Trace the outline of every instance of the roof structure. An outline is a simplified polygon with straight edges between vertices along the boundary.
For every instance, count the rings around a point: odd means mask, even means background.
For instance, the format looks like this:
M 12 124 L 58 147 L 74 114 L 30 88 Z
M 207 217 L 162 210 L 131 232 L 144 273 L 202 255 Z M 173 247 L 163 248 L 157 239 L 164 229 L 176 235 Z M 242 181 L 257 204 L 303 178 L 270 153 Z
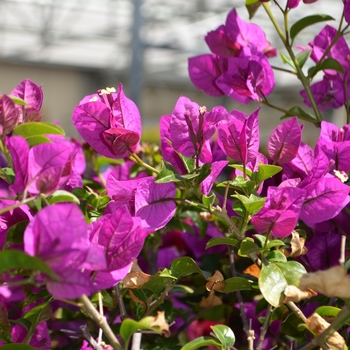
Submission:
M 248 14 L 244 6 L 245 0 L 87 0 L 0 0 L 0 60 L 21 63 L 36 63 L 46 65 L 54 65 L 106 70 L 126 74 L 130 71 L 130 84 L 139 84 L 140 78 L 144 81 L 156 81 L 160 80 L 175 81 L 188 78 L 187 69 L 187 57 L 209 52 L 203 38 L 206 33 L 224 23 L 228 13 L 234 6 L 243 19 L 248 20 Z M 260 8 L 253 20 L 265 30 L 268 39 L 276 48 L 281 49 L 281 44 L 264 10 Z M 318 0 L 317 11 L 336 17 L 340 16 L 342 1 L 328 0 Z M 301 3 L 299 7 L 291 11 L 290 22 L 292 23 L 313 11 L 315 6 L 308 6 Z M 304 32 L 302 44 L 306 45 L 324 24 L 307 28 Z M 278 7 L 272 4 L 272 10 L 277 13 Z

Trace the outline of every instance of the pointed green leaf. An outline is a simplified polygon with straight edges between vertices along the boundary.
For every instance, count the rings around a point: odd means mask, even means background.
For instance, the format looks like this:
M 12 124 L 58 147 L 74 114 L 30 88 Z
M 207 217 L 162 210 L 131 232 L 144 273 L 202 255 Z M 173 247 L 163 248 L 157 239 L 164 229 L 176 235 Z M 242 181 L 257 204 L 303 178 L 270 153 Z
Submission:
M 339 72 L 344 73 L 344 70 L 342 66 L 339 62 L 332 58 L 326 58 L 322 63 L 315 65 L 317 66 L 311 67 L 308 71 L 309 77 L 312 78 L 320 71 L 326 70 L 328 69 L 335 70 Z
M 296 55 L 296 58 L 301 69 L 303 67 L 305 63 L 308 59 L 309 58 L 312 51 L 313 50 L 305 50 Z
M 14 103 L 18 105 L 27 106 L 28 104 L 22 99 L 17 96 L 8 95 L 9 99 L 10 97 Z M 0 95 L 0 99 L 2 96 L 3 95 Z
M 204 347 L 211 346 L 209 345 L 215 346 L 219 349 L 222 349 L 222 347 L 218 340 L 217 340 L 214 338 L 205 336 L 201 336 L 201 337 L 195 339 L 185 344 L 180 350 L 193 350 L 198 349 Z
M 287 63 L 293 70 L 294 71 L 296 70 L 293 60 L 288 56 L 280 52 L 279 54 L 281 58 L 283 63 Z
M 215 326 L 210 326 L 210 327 L 220 341 L 224 348 L 224 349 L 228 349 L 232 348 L 235 342 L 235 336 L 232 330 L 232 329 L 225 325 L 213 325 Z
M 269 252 L 266 258 L 269 262 L 286 262 L 287 260 L 286 256 L 281 252 L 276 250 L 272 250 L 274 251 Z
M 223 281 L 224 285 L 220 290 L 215 289 L 217 290 L 216 291 L 223 293 L 230 293 L 243 290 L 251 290 L 252 288 L 252 284 L 248 279 L 241 277 L 233 277 L 227 279 Z
M 229 164 L 228 166 L 236 169 L 241 171 L 243 174 L 244 170 L 244 167 L 242 165 L 236 164 Z M 252 171 L 251 170 L 246 168 L 246 175 L 251 178 L 252 174 Z
M 214 246 L 221 245 L 225 245 L 236 246 L 236 248 L 238 244 L 238 240 L 234 238 L 224 237 L 214 237 L 209 240 L 206 245 L 206 249 L 207 249 Z
M 303 332 L 299 330 L 299 325 L 303 323 L 298 316 L 293 313 L 291 313 L 291 314 L 287 316 L 285 320 L 282 323 L 280 327 L 280 332 L 294 338 L 300 338 L 304 336 L 304 332 Z
M 248 197 L 239 194 L 231 196 L 240 200 L 245 208 L 248 214 L 252 215 L 259 211 L 263 206 L 266 200 L 266 198 L 264 198 L 251 194 L 248 199 Z
M 238 252 L 238 255 L 242 256 L 247 257 L 249 254 L 258 252 L 262 250 L 251 238 L 247 238 L 241 242 L 240 248 Z
M 45 263 L 45 262 L 38 258 L 30 256 L 21 251 L 13 250 L 6 250 L 4 251 L 0 251 L 0 273 L 3 273 L 12 270 L 16 269 L 20 269 L 38 271 L 42 272 L 54 279 L 58 279 L 56 275 Z
M 260 163 L 259 166 L 258 171 L 253 173 L 253 175 L 252 177 L 256 182 L 259 185 L 264 181 L 269 178 L 270 178 L 278 173 L 282 170 L 282 167 L 274 165 Z
M 207 208 L 211 208 L 214 203 L 215 203 L 216 199 L 217 199 L 215 194 L 213 193 L 212 192 L 209 196 L 205 195 L 202 196 L 202 202 Z
M 211 169 L 212 164 L 210 163 L 206 163 L 200 167 L 200 170 L 198 180 L 200 184 L 202 182 L 210 175 Z
M 309 113 L 304 111 L 304 110 L 297 106 L 290 108 L 288 112 L 288 113 L 281 117 L 281 119 L 289 118 L 293 116 L 297 116 L 299 119 L 314 123 L 317 121 L 316 118 L 316 117 Z
M 159 173 L 156 178 L 155 182 L 158 183 L 178 182 L 181 181 L 181 176 L 177 171 L 169 162 L 163 161 L 161 169 Z
M 47 198 L 47 201 L 51 204 L 63 202 L 70 202 L 78 204 L 80 204 L 80 202 L 78 198 L 73 194 L 70 192 L 63 190 L 56 190 L 52 195 Z
M 32 325 L 38 325 L 40 322 L 49 320 L 52 316 L 52 311 L 48 301 L 46 302 L 36 306 L 27 312 L 23 317 L 23 318 L 28 320 L 30 321 Z
M 42 135 L 33 135 L 35 136 L 26 137 L 26 141 L 27 141 L 30 147 L 32 147 L 39 144 L 47 143 L 51 143 L 51 142 L 46 136 Z
M 11 227 L 8 231 L 6 237 L 6 246 L 13 244 L 23 244 L 23 238 L 24 232 L 29 222 L 27 221 L 20 221 Z
M 207 279 L 212 276 L 207 272 L 201 270 L 193 259 L 189 257 L 181 257 L 173 260 L 170 266 L 170 270 L 171 274 L 177 278 L 190 275 L 194 273 L 199 273 L 201 274 Z
M 284 246 L 285 244 L 282 240 L 274 239 L 276 240 L 272 240 L 268 242 L 267 247 L 269 249 L 270 249 L 277 246 L 278 247 Z
M 328 15 L 322 14 L 316 14 L 318 15 L 313 15 L 305 17 L 294 23 L 290 29 L 290 37 L 293 41 L 297 35 L 305 28 L 313 24 L 318 23 L 323 21 L 334 20 L 334 18 Z
M 21 136 L 25 138 L 26 139 L 33 136 L 38 135 L 54 134 L 65 135 L 65 131 L 59 126 L 48 122 L 30 122 L 22 124 L 21 124 L 16 127 L 13 132 L 13 135 L 17 136 Z
M 258 0 L 246 0 L 245 5 L 249 15 L 249 19 L 252 19 L 257 11 L 261 4 Z

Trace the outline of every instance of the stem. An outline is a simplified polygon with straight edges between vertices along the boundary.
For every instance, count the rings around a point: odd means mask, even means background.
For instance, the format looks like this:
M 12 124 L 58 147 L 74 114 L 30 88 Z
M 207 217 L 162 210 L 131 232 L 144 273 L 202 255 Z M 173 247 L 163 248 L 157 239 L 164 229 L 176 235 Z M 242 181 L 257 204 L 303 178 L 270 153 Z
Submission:
M 242 295 L 240 291 L 236 291 L 236 297 L 239 303 L 240 309 L 240 315 L 242 319 L 243 325 L 243 329 L 246 334 L 249 346 L 249 349 L 253 349 L 253 343 L 255 338 L 254 336 L 254 332 L 251 328 L 251 325 L 249 324 L 247 316 L 244 309 L 244 304 Z M 233 247 L 229 246 L 229 250 L 230 268 L 232 277 L 237 277 L 237 273 L 235 267 L 234 256 L 234 252 Z
M 38 198 L 35 196 L 33 197 L 32 197 L 22 200 L 21 201 L 10 206 L 8 206 L 2 209 L 0 209 L 0 215 L 1 215 L 13 209 L 15 209 L 29 202 L 33 201 Z
M 89 316 L 103 331 L 105 335 L 108 339 L 110 343 L 114 350 L 122 350 L 122 348 L 118 340 L 112 331 L 105 317 L 100 315 L 93 305 L 90 300 L 86 295 L 82 295 L 80 298 L 81 303 L 83 304 L 83 308 L 84 310 Z
M 277 70 L 291 74 L 296 75 L 298 74 L 294 71 L 287 69 L 282 68 L 275 66 L 271 65 L 271 68 L 272 66 L 273 70 Z
M 272 313 L 272 305 L 269 304 L 267 308 L 267 311 L 263 325 L 261 328 L 260 336 L 259 337 L 258 344 L 256 350 L 262 350 L 263 343 L 268 329 L 269 323 L 270 318 Z
M 295 114 L 291 113 L 288 111 L 280 107 L 273 105 L 272 104 L 268 102 L 266 98 L 263 98 L 260 102 L 265 105 L 266 105 L 271 108 L 279 111 L 283 113 L 292 117 L 293 116 L 295 116 Z
M 321 346 L 325 344 L 330 336 L 346 323 L 350 318 L 350 311 L 348 307 L 344 306 L 338 315 L 333 321 L 328 328 L 321 333 L 308 344 L 301 348 L 300 350 L 310 350 L 318 346 Z
M 84 325 L 80 327 L 81 333 L 83 337 L 91 346 L 94 350 L 103 350 L 102 346 L 97 343 L 90 333 L 86 325 Z
M 114 288 L 114 290 L 117 296 L 119 304 L 120 316 L 120 317 L 122 321 L 126 318 L 127 318 L 127 314 L 123 298 L 121 294 L 120 288 L 120 284 L 117 284 Z
M 323 119 L 318 108 L 313 95 L 310 88 L 309 81 L 305 76 L 300 66 L 298 61 L 295 56 L 293 51 L 290 46 L 288 38 L 286 38 L 269 7 L 268 3 L 261 3 L 270 19 L 276 30 L 280 38 L 288 52 L 293 62 L 296 69 L 297 76 L 301 82 L 309 99 L 311 105 L 314 111 L 317 122 L 318 127 Z M 285 22 L 285 25 L 288 25 L 288 22 Z M 286 28 L 287 33 L 289 28 Z
M 144 167 L 154 173 L 159 174 L 159 171 L 153 167 L 144 162 L 140 157 L 138 157 L 136 153 L 132 152 L 132 154 L 128 158 L 137 164 Z

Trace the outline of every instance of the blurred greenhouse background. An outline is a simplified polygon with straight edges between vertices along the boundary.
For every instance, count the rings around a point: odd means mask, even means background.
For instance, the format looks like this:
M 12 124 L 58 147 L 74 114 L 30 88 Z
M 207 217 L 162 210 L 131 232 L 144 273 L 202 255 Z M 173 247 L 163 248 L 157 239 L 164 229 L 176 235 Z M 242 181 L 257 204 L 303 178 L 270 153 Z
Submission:
M 46 121 L 58 121 L 71 136 L 77 136 L 71 122 L 72 109 L 84 96 L 104 87 L 123 84 L 127 95 L 136 102 L 139 107 L 148 139 L 153 137 L 152 132 L 157 133 L 160 115 L 170 114 L 179 96 L 185 95 L 194 101 L 209 108 L 215 105 L 224 105 L 228 110 L 237 109 L 250 113 L 257 108 L 257 104 L 243 106 L 227 98 L 213 98 L 196 89 L 189 80 L 187 70 L 187 58 L 209 51 L 203 39 L 205 34 L 223 24 L 229 11 L 235 7 L 242 18 L 248 21 L 248 14 L 244 6 L 245 0 L 17 0 L 0 0 L 0 93 L 9 93 L 15 85 L 26 77 L 43 86 L 44 94 L 44 115 Z M 276 88 L 270 100 L 287 109 L 301 101 L 299 94 L 300 89 L 296 78 L 279 72 L 276 76 Z M 301 5 L 290 12 L 290 24 L 315 11 L 339 18 L 343 4 L 341 0 L 320 0 L 314 5 Z M 265 30 L 268 40 L 280 51 L 282 45 L 262 7 L 252 20 Z M 262 137 L 265 141 L 269 133 L 279 122 L 280 113 L 263 106 L 261 114 Z M 296 44 L 306 46 L 325 24 L 307 28 Z M 308 125 L 303 139 L 312 144 L 320 132 L 315 127 Z M 337 115 L 328 115 L 329 120 L 336 118 L 339 125 L 344 123 L 341 111 L 336 111 Z M 273 64 L 283 66 L 278 56 L 272 60 Z M 273 11 L 278 15 L 278 8 L 272 4 Z

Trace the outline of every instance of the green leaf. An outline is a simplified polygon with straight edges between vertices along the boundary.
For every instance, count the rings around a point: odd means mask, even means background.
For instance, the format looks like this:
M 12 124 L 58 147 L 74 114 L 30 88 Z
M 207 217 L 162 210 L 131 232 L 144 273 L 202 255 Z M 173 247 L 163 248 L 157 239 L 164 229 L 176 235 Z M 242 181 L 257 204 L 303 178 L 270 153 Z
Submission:
M 263 206 L 266 200 L 266 198 L 264 198 L 251 194 L 248 199 L 248 197 L 239 194 L 235 195 L 231 196 L 239 199 L 242 203 L 246 210 L 249 215 L 252 215 L 258 212 Z
M 182 161 L 188 173 L 190 173 L 195 170 L 196 166 L 195 165 L 195 160 L 192 158 L 188 158 L 184 156 L 180 153 L 176 151 L 177 155 L 178 154 Z
M 201 336 L 201 337 L 195 339 L 185 344 L 181 349 L 182 350 L 193 350 L 198 349 L 202 347 L 211 346 L 209 345 L 215 346 L 219 349 L 222 349 L 222 347 L 218 340 L 217 340 L 214 338 L 205 336 Z
M 274 250 L 270 252 L 269 252 L 266 258 L 269 262 L 286 262 L 287 260 L 286 256 L 283 253 L 279 251 Z
M 26 319 L 31 322 L 31 324 L 35 326 L 39 324 L 40 322 L 49 320 L 52 316 L 52 311 L 48 301 L 37 306 L 36 306 L 27 312 L 22 318 Z
M 14 103 L 19 105 L 26 106 L 28 105 L 25 101 L 17 96 L 7 95 L 10 99 L 11 98 Z M 0 99 L 2 96 L 3 95 L 0 95 Z
M 47 201 L 51 204 L 53 204 L 63 202 L 70 202 L 78 204 L 80 204 L 80 202 L 78 198 L 73 194 L 67 191 L 63 190 L 56 190 L 52 195 L 47 198 Z
M 56 274 L 46 265 L 44 261 L 36 257 L 29 256 L 23 252 L 15 250 L 7 250 L 3 251 L 0 251 L 0 274 L 11 270 L 18 269 L 30 270 L 43 272 L 50 277 L 57 280 Z
M 301 19 L 292 25 L 290 29 L 290 37 L 293 41 L 297 35 L 305 28 L 313 24 L 318 23 L 323 21 L 334 20 L 334 18 L 328 15 L 322 14 L 315 14 L 317 15 L 313 15 L 305 17 Z
M 116 159 L 100 156 L 98 156 L 96 160 L 95 164 L 98 170 L 101 166 L 108 165 L 112 165 L 123 164 L 126 162 L 122 159 Z
M 236 246 L 236 248 L 238 244 L 238 240 L 234 238 L 226 237 L 214 237 L 209 240 L 206 245 L 206 249 L 207 249 L 214 246 L 221 245 L 226 244 L 224 245 Z
M 255 182 L 259 185 L 264 181 L 269 178 L 270 178 L 278 173 L 282 170 L 282 167 L 274 165 L 260 163 L 259 166 L 258 171 L 253 173 L 252 178 Z
M 314 123 L 317 121 L 316 118 L 316 117 L 309 113 L 304 111 L 304 110 L 297 106 L 295 106 L 290 109 L 289 109 L 288 113 L 281 117 L 281 119 L 289 118 L 293 116 L 297 116 L 299 119 Z
M 223 293 L 230 293 L 243 290 L 251 290 L 252 288 L 252 284 L 248 279 L 241 277 L 233 277 L 223 281 L 224 285 L 225 286 L 221 289 L 216 291 Z
M 154 295 L 158 296 L 163 290 L 167 284 L 171 284 L 174 280 L 174 276 L 170 277 L 165 272 L 163 276 L 161 271 L 149 277 L 151 278 L 143 285 L 139 288 L 150 290 Z
M 136 321 L 132 319 L 125 319 L 122 323 L 120 329 L 120 334 L 123 339 L 125 342 L 125 349 L 127 349 L 131 336 L 138 330 L 153 330 L 157 331 L 157 329 L 152 329 L 155 327 L 151 327 L 152 321 L 152 317 L 146 317 L 138 321 Z
M 309 58 L 312 51 L 313 50 L 305 50 L 296 55 L 296 58 L 301 69 L 303 67 L 305 63 L 308 59 Z
M 210 175 L 211 169 L 212 164 L 210 163 L 206 163 L 200 167 L 200 170 L 198 180 L 200 184 L 202 182 Z
M 303 337 L 304 333 L 299 330 L 299 325 L 303 324 L 302 323 L 302 322 L 298 316 L 293 313 L 291 313 L 291 314 L 287 316 L 285 320 L 282 323 L 280 327 L 280 332 L 294 338 L 298 338 Z
M 281 58 L 283 63 L 288 63 L 286 64 L 290 65 L 294 72 L 296 70 L 293 60 L 288 56 L 280 52 L 279 54 Z
M 33 136 L 27 137 L 26 140 L 30 147 L 32 147 L 39 144 L 47 143 L 51 143 L 51 142 L 46 136 L 42 135 L 35 135 Z
M 36 135 L 41 135 L 54 134 L 65 135 L 65 132 L 61 127 L 51 123 L 45 122 L 30 122 L 22 124 L 21 124 L 16 127 L 13 132 L 13 135 L 17 136 L 21 136 L 25 138 L 26 139 L 32 137 Z
M 330 306 L 322 306 L 320 307 L 319 307 L 314 311 L 322 317 L 324 318 L 329 317 L 336 317 L 339 313 L 342 310 L 336 307 Z
M 267 245 L 267 248 L 270 249 L 277 246 L 278 247 L 284 246 L 285 244 L 282 240 L 274 239 L 276 240 L 269 241 Z
M 245 5 L 245 6 L 247 10 L 249 15 L 249 19 L 252 19 L 257 11 L 261 4 L 258 0 L 246 0 Z
M 24 232 L 29 222 L 27 221 L 21 221 L 10 227 L 12 228 L 8 230 L 6 237 L 6 246 L 13 244 L 23 244 L 23 240 Z
M 251 238 L 247 238 L 241 242 L 240 248 L 238 252 L 238 255 L 242 256 L 247 257 L 249 254 L 258 252 L 262 250 Z
M 202 196 L 202 202 L 207 208 L 211 208 L 214 203 L 215 203 L 216 199 L 217 199 L 215 194 L 213 193 L 212 192 L 209 196 L 205 195 Z
M 244 167 L 242 165 L 236 164 L 229 164 L 228 166 L 236 169 L 241 171 L 243 174 L 244 170 Z M 246 168 L 246 175 L 251 178 L 252 174 L 252 171 L 251 170 Z
M 339 72 L 344 73 L 344 70 L 341 64 L 336 60 L 332 58 L 327 58 L 321 63 L 316 65 L 316 66 L 310 68 L 308 72 L 310 78 L 314 77 L 319 71 L 322 71 L 328 69 L 335 70 Z
M 173 260 L 170 266 L 170 270 L 171 274 L 177 278 L 190 275 L 194 273 L 199 273 L 203 275 L 203 277 L 207 279 L 211 277 L 211 275 L 207 272 L 201 270 L 193 259 L 189 257 L 181 257 Z
M 232 348 L 235 342 L 235 336 L 232 330 L 232 329 L 225 325 L 213 325 L 215 326 L 210 326 L 210 327 L 213 331 L 217 337 L 219 339 L 225 350 L 228 349 Z
M 39 349 L 25 344 L 17 343 L 13 343 L 9 344 L 3 345 L 1 347 L 1 350 L 39 350 Z
M 267 265 L 263 265 L 260 273 L 259 282 L 259 287 L 261 292 L 264 297 L 272 306 L 277 307 L 279 306 L 284 296 L 284 290 L 287 285 L 293 285 L 297 286 L 299 282 L 301 276 L 306 273 L 305 268 L 300 264 L 294 261 L 288 261 L 286 262 L 271 262 Z
M 177 171 L 169 162 L 163 161 L 161 169 L 155 180 L 156 183 L 160 183 L 177 182 L 182 181 L 181 176 Z

